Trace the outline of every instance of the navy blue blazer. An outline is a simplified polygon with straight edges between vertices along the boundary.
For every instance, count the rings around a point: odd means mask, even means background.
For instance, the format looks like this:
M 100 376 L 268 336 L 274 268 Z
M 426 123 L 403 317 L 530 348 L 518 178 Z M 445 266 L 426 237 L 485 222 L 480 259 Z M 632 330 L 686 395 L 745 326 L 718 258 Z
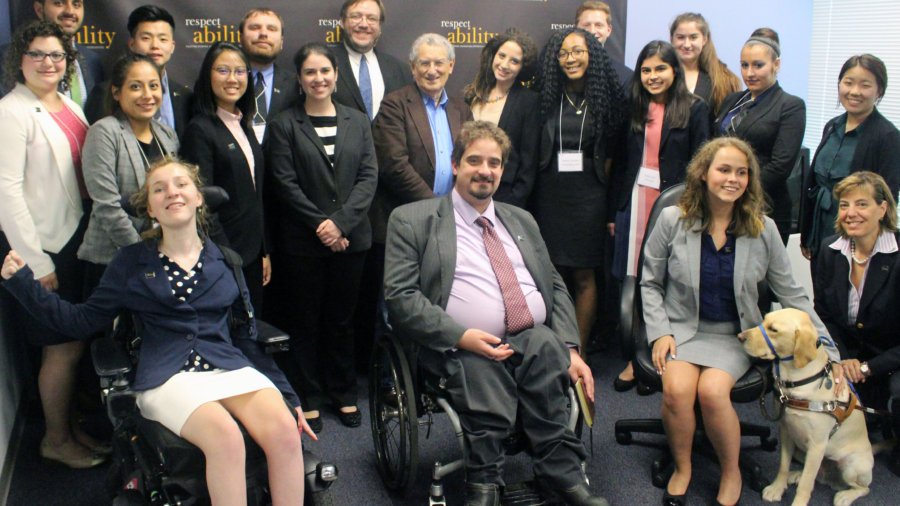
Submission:
M 158 254 L 157 241 L 149 240 L 122 248 L 108 266 L 98 286 L 84 304 L 72 304 L 43 289 L 27 266 L 3 284 L 36 318 L 56 330 L 78 340 L 88 339 L 110 324 L 123 308 L 131 311 L 143 325 L 141 355 L 132 389 L 146 390 L 158 387 L 179 371 L 193 349 L 215 366 L 227 370 L 254 367 L 270 379 L 293 406 L 300 406 L 299 399 L 271 356 L 267 355 L 256 341 L 255 320 L 232 333 L 228 308 L 243 311 L 243 299 L 234 276 L 221 251 L 212 241 L 207 241 L 200 260 L 203 264 L 198 285 L 186 302 L 175 298 Z

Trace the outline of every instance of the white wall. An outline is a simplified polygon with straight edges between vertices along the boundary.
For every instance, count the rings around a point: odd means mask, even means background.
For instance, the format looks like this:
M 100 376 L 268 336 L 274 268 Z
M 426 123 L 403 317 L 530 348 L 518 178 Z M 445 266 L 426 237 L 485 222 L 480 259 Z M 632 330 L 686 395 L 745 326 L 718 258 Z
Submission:
M 731 71 L 740 77 L 739 61 L 740 49 L 755 28 L 767 26 L 777 31 L 781 39 L 782 61 L 779 83 L 787 92 L 805 99 L 807 92 L 808 63 L 812 38 L 812 0 L 755 0 L 749 3 L 745 0 L 695 1 L 645 0 L 630 0 L 628 6 L 625 63 L 630 67 L 634 66 L 637 56 L 645 44 L 653 39 L 669 40 L 669 26 L 676 16 L 684 12 L 700 12 L 709 23 L 713 41 L 720 59 L 726 63 Z

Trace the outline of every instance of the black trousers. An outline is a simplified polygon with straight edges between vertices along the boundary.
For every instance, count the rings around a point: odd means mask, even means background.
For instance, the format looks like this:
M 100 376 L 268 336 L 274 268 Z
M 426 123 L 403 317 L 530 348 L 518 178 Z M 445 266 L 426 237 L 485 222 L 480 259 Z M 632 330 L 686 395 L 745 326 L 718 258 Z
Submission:
M 517 416 L 534 452 L 534 470 L 536 475 L 546 479 L 559 488 L 568 488 L 583 482 L 580 462 L 587 457 L 583 444 L 568 428 L 567 390 L 571 382 L 567 370 L 570 363 L 569 350 L 549 328 L 542 325 L 522 332 L 508 339 L 516 354 L 500 363 L 463 350 L 441 354 L 424 348 L 419 355 L 422 365 L 429 371 L 446 379 L 446 388 L 454 407 L 458 412 L 468 447 L 467 480 L 471 483 L 494 483 L 503 485 L 502 468 L 504 461 L 503 439 L 515 428 Z
M 327 400 L 336 407 L 356 405 L 357 391 L 355 370 L 353 320 L 366 252 L 332 254 L 325 257 L 283 255 L 278 258 L 279 323 L 291 336 L 290 352 L 279 357 L 279 361 L 299 396 L 305 411 L 321 409 Z

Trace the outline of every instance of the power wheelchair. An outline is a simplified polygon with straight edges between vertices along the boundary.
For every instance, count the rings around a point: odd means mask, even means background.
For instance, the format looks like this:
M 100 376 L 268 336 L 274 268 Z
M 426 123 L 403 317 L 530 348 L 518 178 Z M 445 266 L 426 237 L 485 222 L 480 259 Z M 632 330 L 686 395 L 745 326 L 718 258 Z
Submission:
M 114 506 L 148 505 L 155 506 L 186 506 L 209 504 L 209 498 L 205 478 L 205 458 L 200 449 L 170 431 L 159 423 L 143 418 L 136 405 L 136 393 L 130 387 L 132 374 L 140 355 L 141 329 L 140 320 L 124 312 L 119 317 L 113 330 L 105 337 L 95 340 L 90 347 L 95 371 L 100 378 L 101 398 L 113 427 L 112 442 L 113 450 L 112 463 L 107 478 L 107 488 Z M 334 503 L 330 488 L 339 473 L 333 464 L 322 461 L 304 448 L 305 505 L 330 506 Z M 268 471 L 265 453 L 241 426 L 246 452 L 247 501 L 249 505 L 265 505 L 271 502 L 268 496 Z M 289 336 L 266 322 L 256 319 L 256 341 L 268 354 L 288 350 Z M 211 186 L 201 189 L 207 204 L 212 210 L 228 200 L 228 194 L 220 188 Z M 230 311 L 231 328 L 248 324 L 253 315 L 248 304 L 242 312 Z M 244 283 L 240 268 L 240 256 L 231 251 L 221 248 L 240 285 Z M 130 203 L 123 199 L 122 207 L 132 215 Z M 285 407 L 297 419 L 297 412 L 286 403 Z
M 461 458 L 448 463 L 437 461 L 431 465 L 431 483 L 429 489 L 429 506 L 447 506 L 442 479 L 446 476 L 465 467 L 467 451 L 458 414 L 451 405 L 441 379 L 418 366 L 417 356 L 418 348 L 414 345 L 405 345 L 391 332 L 378 339 L 374 346 L 369 377 L 369 412 L 378 472 L 385 486 L 397 496 L 407 496 L 416 483 L 419 467 L 419 443 L 420 429 L 426 429 L 425 438 L 430 436 L 435 414 L 442 412 L 447 415 L 460 448 Z M 537 483 L 527 482 L 506 486 L 501 502 L 505 505 L 539 505 L 552 504 L 542 497 Z M 504 441 L 506 456 L 524 451 L 531 453 L 527 439 L 518 424 Z M 569 416 L 568 427 L 580 437 L 582 420 L 574 389 L 569 388 Z M 585 473 L 585 462 L 581 470 Z

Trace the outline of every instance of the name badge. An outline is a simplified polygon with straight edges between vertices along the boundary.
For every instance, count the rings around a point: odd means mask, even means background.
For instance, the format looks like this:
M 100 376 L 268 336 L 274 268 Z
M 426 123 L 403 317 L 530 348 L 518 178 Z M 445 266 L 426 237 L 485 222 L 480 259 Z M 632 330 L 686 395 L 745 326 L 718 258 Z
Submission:
M 641 166 L 637 180 L 638 185 L 648 187 L 655 189 L 660 189 L 660 174 L 659 170 Z
M 253 130 L 256 137 L 259 143 L 262 144 L 266 128 L 266 123 L 253 124 Z
M 561 151 L 558 156 L 558 172 L 583 172 L 583 153 L 580 151 Z

